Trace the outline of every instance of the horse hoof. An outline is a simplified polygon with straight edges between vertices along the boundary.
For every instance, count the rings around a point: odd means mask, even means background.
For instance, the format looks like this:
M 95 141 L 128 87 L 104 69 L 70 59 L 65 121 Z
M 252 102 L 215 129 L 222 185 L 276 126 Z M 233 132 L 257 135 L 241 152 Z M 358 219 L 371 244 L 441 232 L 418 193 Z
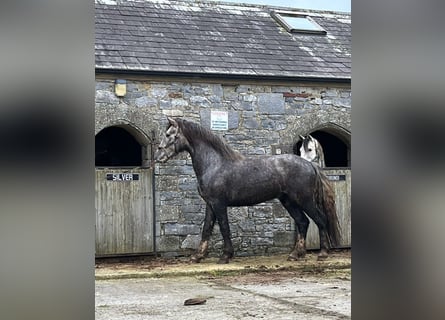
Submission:
M 317 256 L 317 260 L 320 261 L 326 260 L 328 258 L 328 254 L 324 253 L 325 254 L 320 254 Z
M 306 252 L 307 251 L 301 251 L 295 252 L 295 251 L 290 253 L 287 259 L 289 261 L 296 261 L 305 258 Z
M 190 259 L 191 262 L 194 263 L 200 263 L 202 259 L 202 258 L 196 256 L 192 256 Z
M 228 264 L 230 261 L 231 260 L 227 257 L 222 257 L 218 260 L 218 264 Z

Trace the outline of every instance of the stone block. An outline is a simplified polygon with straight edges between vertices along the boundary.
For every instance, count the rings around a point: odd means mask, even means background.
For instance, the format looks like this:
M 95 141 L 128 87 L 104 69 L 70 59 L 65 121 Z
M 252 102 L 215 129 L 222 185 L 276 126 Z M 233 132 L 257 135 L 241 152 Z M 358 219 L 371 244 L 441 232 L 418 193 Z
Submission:
M 160 101 L 159 105 L 161 109 L 170 109 L 172 108 L 172 104 L 170 100 L 160 100 Z
M 182 110 L 172 109 L 166 109 L 161 112 L 166 116 L 173 117 L 182 117 L 184 116 L 184 112 Z
M 261 121 L 261 127 L 266 130 L 275 131 L 280 131 L 286 129 L 287 125 L 286 121 L 282 120 L 277 120 L 270 118 L 266 119 Z
M 160 194 L 159 196 L 161 201 L 171 201 L 179 198 L 180 196 L 179 192 L 171 191 L 163 191 L 165 192 L 160 192 Z
M 96 81 L 96 91 L 100 90 L 111 91 L 112 91 L 114 87 L 114 83 L 109 81 Z
M 239 224 L 239 226 L 243 232 L 250 231 L 255 231 L 255 224 L 253 220 L 247 220 L 245 221 L 241 221 Z
M 184 99 L 176 98 L 178 99 L 172 99 L 171 102 L 171 106 L 176 109 L 181 108 L 187 107 L 188 106 L 188 102 Z
M 344 92 L 340 92 L 340 97 L 343 98 L 347 98 L 351 97 L 351 91 L 342 91 Z
M 266 152 L 265 148 L 259 147 L 251 147 L 247 149 L 247 153 L 250 155 L 265 155 L 266 153 Z
M 159 98 L 163 98 L 167 96 L 168 92 L 166 88 L 162 86 L 152 86 L 150 93 L 152 97 Z
M 180 214 L 180 207 L 176 205 L 165 205 L 159 208 L 159 221 L 161 222 L 174 221 L 178 221 Z
M 252 216 L 255 218 L 267 218 L 272 216 L 272 207 L 270 206 L 254 206 L 253 208 L 253 212 Z
M 201 236 L 199 235 L 187 235 L 187 237 L 182 241 L 181 245 L 181 249 L 192 249 L 196 250 L 198 248 L 201 238 Z
M 138 107 L 140 108 L 151 107 L 156 107 L 157 105 L 157 100 L 154 98 L 152 98 L 147 96 L 143 96 L 134 100 L 134 104 Z
M 243 121 L 243 124 L 244 128 L 249 129 L 257 129 L 259 126 L 259 124 L 257 120 L 252 118 L 248 118 Z
M 268 238 L 257 237 L 253 238 L 251 242 L 253 247 L 260 246 L 270 246 L 274 244 L 274 243 L 273 239 L 269 238 Z
M 178 183 L 176 179 L 173 179 L 169 177 L 165 176 L 165 178 L 156 180 L 156 187 L 158 190 L 167 191 L 177 191 L 178 189 Z
M 197 186 L 196 182 L 189 182 L 191 183 L 183 184 L 179 184 L 179 190 L 184 191 L 191 191 L 195 192 L 197 190 Z
M 229 111 L 228 118 L 228 126 L 229 130 L 232 129 L 237 129 L 239 126 L 239 113 L 235 111 Z
M 273 233 L 273 245 L 279 247 L 284 247 L 293 248 L 295 244 L 294 242 L 295 240 L 295 236 L 293 232 L 285 231 L 277 231 Z
M 240 97 L 243 102 L 252 102 L 257 101 L 257 97 L 253 94 L 250 93 L 246 94 L 240 94 Z
M 212 88 L 213 94 L 214 96 L 222 98 L 224 96 L 224 92 L 223 87 L 221 84 L 215 84 L 211 86 L 213 87 Z
M 326 90 L 321 92 L 321 97 L 334 97 L 338 96 L 338 91 L 335 89 L 328 89 Z
M 210 107 L 211 103 L 210 102 L 206 97 L 198 96 L 191 96 L 190 99 L 190 104 L 194 106 L 200 107 L 204 107 L 206 108 Z
M 163 236 L 157 239 L 157 244 L 156 246 L 158 251 L 177 251 L 180 247 L 180 241 L 179 236 L 175 236 L 171 235 L 172 236 Z
M 290 216 L 288 212 L 286 210 L 282 205 L 281 203 L 274 203 L 272 208 L 273 212 L 273 216 L 277 218 L 289 218 Z
M 96 103 L 102 103 L 115 105 L 119 104 L 120 101 L 118 97 L 112 92 L 104 90 L 97 90 L 96 93 L 95 99 Z
M 258 102 L 257 100 L 258 108 L 259 112 L 265 114 L 284 114 L 285 112 L 285 101 L 283 95 L 279 93 L 262 93 L 258 94 Z
M 167 235 L 182 235 L 195 234 L 199 234 L 200 232 L 200 226 L 195 224 L 189 224 L 171 223 L 168 223 L 164 224 L 164 234 Z
M 190 205 L 185 205 L 181 206 L 181 212 L 184 214 L 197 214 L 201 213 L 202 206 L 201 205 L 193 204 L 188 204 Z
M 345 107 L 350 108 L 351 106 L 351 99 L 349 98 L 335 98 L 331 101 L 333 101 L 333 105 L 337 107 Z

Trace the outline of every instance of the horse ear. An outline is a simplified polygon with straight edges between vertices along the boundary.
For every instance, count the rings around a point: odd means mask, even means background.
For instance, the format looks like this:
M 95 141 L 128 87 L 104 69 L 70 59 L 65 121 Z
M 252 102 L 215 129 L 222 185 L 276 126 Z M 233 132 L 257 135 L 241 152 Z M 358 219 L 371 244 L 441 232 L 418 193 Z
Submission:
M 300 135 L 299 136 L 301 140 L 305 140 L 304 136 Z
M 316 140 L 310 135 L 307 136 L 312 140 Z
M 173 126 L 177 128 L 178 126 L 178 124 L 176 120 L 170 117 L 167 117 L 168 120 L 171 126 Z

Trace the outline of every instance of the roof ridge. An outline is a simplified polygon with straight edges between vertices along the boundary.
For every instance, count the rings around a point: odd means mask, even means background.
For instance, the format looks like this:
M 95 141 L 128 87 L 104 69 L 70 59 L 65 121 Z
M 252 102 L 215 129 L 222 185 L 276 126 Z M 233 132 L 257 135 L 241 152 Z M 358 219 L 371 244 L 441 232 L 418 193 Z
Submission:
M 289 11 L 313 13 L 346 15 L 350 16 L 352 13 L 348 12 L 329 10 L 309 9 L 302 8 L 281 6 L 264 4 L 240 3 L 230 2 L 222 0 L 223 1 L 213 0 L 95 0 L 95 4 L 96 3 L 107 5 L 119 5 L 129 3 L 142 3 L 147 2 L 163 4 L 170 5 L 174 2 L 189 5 L 193 5 L 200 6 L 198 5 L 221 6 L 231 6 L 239 8 L 241 7 L 248 8 L 257 8 L 282 11 L 281 10 Z

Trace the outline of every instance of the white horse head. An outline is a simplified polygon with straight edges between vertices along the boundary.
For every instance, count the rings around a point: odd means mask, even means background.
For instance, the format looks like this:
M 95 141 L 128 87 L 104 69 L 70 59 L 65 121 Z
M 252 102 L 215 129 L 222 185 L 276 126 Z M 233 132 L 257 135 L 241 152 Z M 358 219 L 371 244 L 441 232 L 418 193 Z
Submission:
M 302 144 L 300 148 L 300 156 L 304 159 L 317 164 L 321 167 L 325 167 L 324 155 L 322 147 L 318 140 L 309 135 L 305 137 L 301 135 L 300 136 L 301 141 L 302 139 Z

